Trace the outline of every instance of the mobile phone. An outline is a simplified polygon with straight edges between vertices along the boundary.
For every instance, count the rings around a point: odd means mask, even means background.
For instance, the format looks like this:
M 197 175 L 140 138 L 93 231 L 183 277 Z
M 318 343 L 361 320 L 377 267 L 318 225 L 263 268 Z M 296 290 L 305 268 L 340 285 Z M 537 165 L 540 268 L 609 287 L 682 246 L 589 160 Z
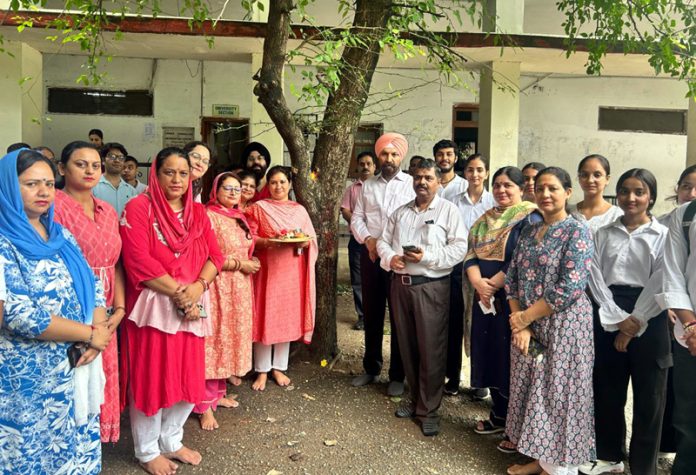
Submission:
M 80 344 L 74 343 L 67 349 L 67 354 L 69 362 L 71 368 L 75 368 L 80 359 L 85 351 L 84 346 Z
M 198 304 L 200 318 L 207 318 L 208 316 L 202 304 Z
M 419 250 L 419 248 L 417 246 L 413 245 L 403 245 L 402 248 L 404 252 L 418 252 Z

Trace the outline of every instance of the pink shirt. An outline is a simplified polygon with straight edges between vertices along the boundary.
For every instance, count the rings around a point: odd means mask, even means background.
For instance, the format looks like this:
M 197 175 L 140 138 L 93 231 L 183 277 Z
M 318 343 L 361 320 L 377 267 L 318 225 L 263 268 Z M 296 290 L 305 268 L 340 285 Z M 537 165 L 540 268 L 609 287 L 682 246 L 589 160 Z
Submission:
M 341 208 L 347 209 L 353 212 L 358 197 L 361 192 L 363 184 L 362 180 L 357 180 L 349 186 L 345 191 L 342 200 L 341 204 Z

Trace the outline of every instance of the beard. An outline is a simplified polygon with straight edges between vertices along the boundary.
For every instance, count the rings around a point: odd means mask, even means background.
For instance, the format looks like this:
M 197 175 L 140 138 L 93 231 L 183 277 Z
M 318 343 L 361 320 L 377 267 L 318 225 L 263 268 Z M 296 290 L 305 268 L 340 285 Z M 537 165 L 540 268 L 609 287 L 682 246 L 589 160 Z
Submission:
M 250 171 L 254 174 L 257 181 L 258 182 L 260 182 L 264 177 L 266 171 L 263 167 L 257 166 L 251 166 L 253 167 L 247 169 Z

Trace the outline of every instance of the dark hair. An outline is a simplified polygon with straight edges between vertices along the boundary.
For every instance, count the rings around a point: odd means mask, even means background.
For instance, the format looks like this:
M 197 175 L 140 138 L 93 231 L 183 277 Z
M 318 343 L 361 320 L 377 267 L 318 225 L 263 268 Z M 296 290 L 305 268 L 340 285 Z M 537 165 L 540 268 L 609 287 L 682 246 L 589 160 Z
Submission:
M 66 166 L 72 154 L 77 150 L 86 148 L 88 149 L 97 150 L 97 147 L 91 143 L 83 141 L 73 141 L 66 145 L 61 152 L 60 163 Z
M 690 175 L 696 172 L 696 165 L 691 165 L 683 170 L 679 178 L 676 186 L 679 187 L 689 174 Z M 678 202 L 678 193 L 673 195 L 669 196 L 664 200 L 669 201 L 673 201 Z
M 548 167 L 545 166 L 545 165 L 539 162 L 531 162 L 524 165 L 525 166 L 521 169 L 523 173 L 526 169 L 533 169 L 537 171 L 538 172 Z M 554 167 L 552 168 L 556 168 L 558 167 Z
M 132 162 L 136 164 L 137 167 L 139 164 L 138 160 L 134 157 L 130 155 L 129 155 L 127 156 L 126 157 L 124 163 L 128 162 Z
M 98 129 L 94 128 L 96 129 L 91 129 L 88 134 L 88 137 L 92 135 L 96 135 L 99 136 L 103 141 L 103 134 L 102 130 Z
M 267 183 L 275 174 L 281 173 L 285 175 L 288 180 L 288 182 L 292 183 L 292 168 L 279 165 L 271 167 L 267 172 L 266 177 Z
M 459 157 L 459 149 L 457 145 L 454 141 L 448 139 L 444 139 L 437 142 L 433 147 L 433 156 L 435 156 L 437 151 L 447 148 L 453 148 L 456 157 Z
M 616 187 L 616 192 L 618 197 L 621 188 L 626 180 L 630 178 L 635 178 L 641 181 L 648 188 L 650 195 L 650 199 L 648 207 L 648 212 L 651 210 L 655 203 L 657 196 L 657 181 L 654 175 L 648 170 L 640 168 L 633 168 L 623 173 L 617 182 Z
M 465 169 L 471 161 L 475 160 L 479 160 L 483 163 L 486 170 L 490 169 L 489 168 L 489 163 L 487 159 L 481 154 L 480 153 L 477 153 L 470 155 L 466 158 L 465 163 Z
M 44 151 L 49 151 L 55 158 L 55 154 L 51 148 L 46 146 L 38 146 L 32 149 L 41 153 Z
M 578 169 L 578 174 L 586 162 L 593 159 L 599 161 L 607 176 L 611 175 L 610 174 L 610 164 L 607 158 L 601 155 L 597 154 L 592 154 L 585 157 L 579 162 Z
M 413 155 L 409 160 L 409 165 L 415 160 L 422 161 L 426 159 L 425 157 L 418 155 Z
M 22 142 L 18 142 L 20 143 L 14 143 L 8 146 L 6 152 L 8 154 L 14 151 L 24 148 L 31 149 L 30 145 Z
M 190 161 L 187 153 L 179 147 L 166 147 L 158 152 L 156 159 L 156 171 L 158 174 L 164 162 L 169 156 L 174 155 L 184 158 L 189 166 L 190 168 Z
M 111 142 L 103 145 L 100 151 L 100 155 L 103 160 L 111 149 L 116 149 L 120 151 L 124 156 L 124 157 L 128 155 L 126 148 L 122 144 L 115 142 Z
M 415 167 L 416 171 L 421 169 L 428 170 L 433 169 L 435 170 L 435 174 L 438 178 L 441 177 L 441 172 L 436 163 L 433 159 L 425 158 L 419 162 Z
M 250 152 L 257 151 L 265 159 L 267 167 L 270 167 L 271 160 L 271 156 L 269 151 L 263 144 L 256 142 L 251 142 L 244 148 L 242 154 L 245 166 L 249 156 Z
M 213 155 L 212 151 L 209 146 L 205 142 L 199 141 L 191 141 L 186 144 L 183 148 L 184 152 L 188 154 L 189 153 L 197 146 L 201 146 L 208 150 L 212 160 L 212 155 Z
M 377 164 L 377 160 L 375 154 L 371 151 L 363 151 L 358 154 L 356 158 L 356 162 L 359 162 L 362 157 L 369 156 L 371 159 L 373 164 Z
M 494 174 L 490 183 L 494 183 L 496 179 L 500 176 L 504 175 L 506 176 L 521 189 L 524 187 L 524 177 L 520 169 L 514 166 L 506 166 L 497 170 Z
M 241 170 L 237 172 L 236 173 L 236 174 L 240 180 L 240 182 L 245 179 L 248 178 L 252 178 L 257 186 L 258 184 L 258 180 L 255 174 L 252 172 L 248 170 Z
M 551 175 L 557 178 L 561 184 L 564 190 L 572 189 L 572 181 L 570 176 L 567 171 L 559 167 L 553 166 L 549 166 L 551 167 L 542 168 L 538 173 L 535 180 L 539 180 L 540 177 L 544 175 Z
M 224 172 L 220 177 L 218 181 L 218 185 L 216 191 L 217 193 L 221 187 L 226 179 L 231 177 L 237 180 L 241 184 L 242 179 L 238 173 L 234 172 Z M 247 239 L 251 241 L 252 237 L 251 232 L 247 224 L 243 219 L 236 218 L 235 219 L 240 227 L 245 233 Z
M 30 149 L 19 151 L 16 165 L 18 177 L 20 175 L 35 164 L 39 162 L 43 162 L 50 166 L 54 179 L 56 176 L 56 169 L 54 163 L 37 151 Z

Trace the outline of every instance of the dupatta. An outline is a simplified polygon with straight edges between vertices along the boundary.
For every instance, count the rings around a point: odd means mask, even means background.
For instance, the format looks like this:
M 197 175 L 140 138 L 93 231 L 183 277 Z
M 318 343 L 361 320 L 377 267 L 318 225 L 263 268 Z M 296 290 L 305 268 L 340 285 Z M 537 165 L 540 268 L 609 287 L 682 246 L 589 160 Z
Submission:
M 469 234 L 469 249 L 465 258 L 465 262 L 474 258 L 504 262 L 506 245 L 512 231 L 517 224 L 538 208 L 534 203 L 523 201 L 518 204 L 501 210 L 497 207 L 492 208 L 484 213 L 473 225 Z

